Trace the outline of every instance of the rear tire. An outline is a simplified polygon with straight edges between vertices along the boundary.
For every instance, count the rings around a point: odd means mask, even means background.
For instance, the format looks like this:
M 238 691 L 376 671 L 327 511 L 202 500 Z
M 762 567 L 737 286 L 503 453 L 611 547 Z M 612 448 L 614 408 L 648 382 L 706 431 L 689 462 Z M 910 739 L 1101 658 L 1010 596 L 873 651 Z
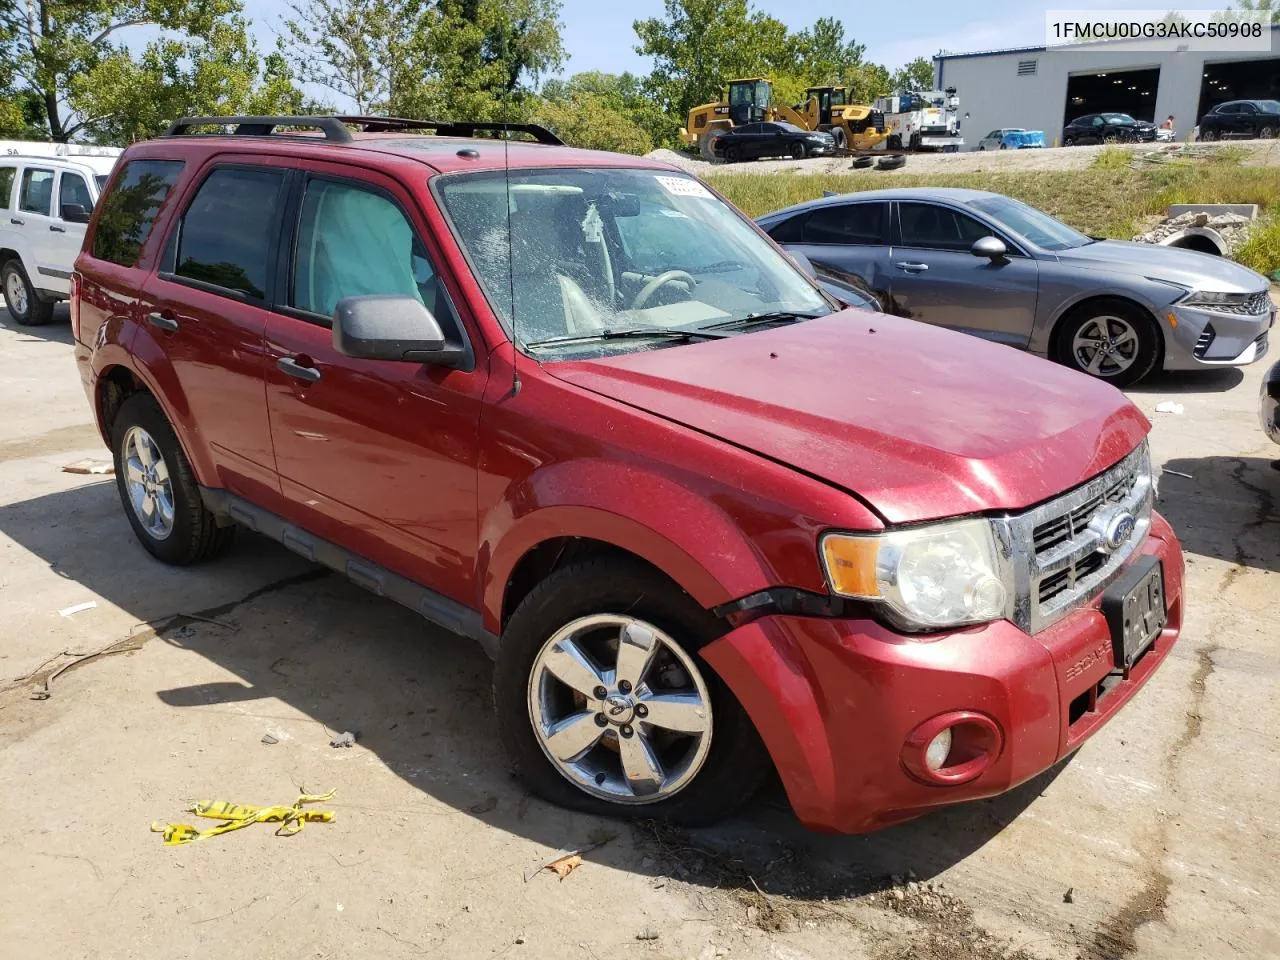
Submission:
M 723 130 L 712 129 L 704 132 L 700 135 L 698 143 L 700 155 L 705 160 L 712 162 L 718 159 L 714 151 L 714 144 L 723 134 Z
M 894 134 L 887 138 L 887 149 L 892 150 L 902 150 L 902 140 L 900 135 Z
M 20 326 L 44 326 L 52 320 L 55 302 L 42 299 L 31 284 L 20 261 L 16 259 L 9 259 L 0 271 L 0 282 L 2 282 L 5 302 L 10 314 Z
M 494 697 L 502 741 L 518 769 L 535 793 L 553 803 L 590 814 L 633 819 L 661 819 L 688 825 L 708 823 L 730 815 L 748 801 L 769 771 L 768 757 L 750 719 L 729 690 L 696 652 L 725 632 L 724 624 L 650 567 L 628 558 L 605 557 L 580 561 L 553 573 L 522 600 L 504 631 L 495 669 Z M 706 732 L 679 735 L 651 720 L 658 714 L 640 709 L 654 690 L 706 708 Z M 622 637 L 636 627 L 659 651 L 623 690 L 626 671 L 618 660 Z M 623 747 L 651 750 L 662 786 L 633 787 L 628 777 L 636 768 L 625 761 Z M 603 678 L 577 671 L 586 681 L 570 687 L 561 668 L 552 675 L 546 663 L 564 663 L 565 650 L 584 653 L 591 668 L 604 670 Z M 563 731 L 576 719 L 588 739 L 574 741 L 562 755 L 550 741 L 553 729 Z M 627 644 L 633 657 L 643 657 L 643 647 Z M 605 697 L 593 692 L 608 683 Z
M 148 393 L 135 393 L 124 401 L 110 426 L 117 486 L 124 510 L 140 543 L 154 556 L 170 565 L 188 565 L 208 560 L 224 551 L 234 539 L 234 525 L 220 526 L 216 517 L 204 507 L 196 479 L 173 430 L 156 400 Z
M 1061 322 L 1055 340 L 1054 360 L 1120 388 L 1134 384 L 1149 374 L 1156 365 L 1161 353 L 1160 332 L 1150 316 L 1135 305 L 1122 300 L 1100 300 L 1085 304 L 1069 313 Z
M 838 126 L 832 128 L 830 131 L 834 141 L 834 149 L 838 152 L 843 152 L 848 149 L 848 138 L 844 128 Z

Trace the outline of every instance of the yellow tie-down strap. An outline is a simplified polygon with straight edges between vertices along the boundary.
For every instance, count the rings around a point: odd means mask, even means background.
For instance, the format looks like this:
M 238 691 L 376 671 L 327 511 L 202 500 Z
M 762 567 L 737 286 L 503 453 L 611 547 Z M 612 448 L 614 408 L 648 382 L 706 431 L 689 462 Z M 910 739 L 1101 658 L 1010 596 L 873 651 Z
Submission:
M 290 836 L 302 831 L 305 822 L 331 822 L 335 816 L 332 811 L 306 810 L 303 805 L 331 800 L 335 794 L 336 788 L 319 795 L 300 795 L 292 806 L 255 806 L 236 804 L 218 800 L 198 802 L 187 811 L 198 816 L 225 821 L 219 825 L 203 831 L 189 824 L 176 823 L 165 825 L 155 822 L 151 825 L 151 832 L 163 833 L 164 845 L 176 845 L 207 839 L 257 823 L 280 823 L 275 832 L 276 836 Z

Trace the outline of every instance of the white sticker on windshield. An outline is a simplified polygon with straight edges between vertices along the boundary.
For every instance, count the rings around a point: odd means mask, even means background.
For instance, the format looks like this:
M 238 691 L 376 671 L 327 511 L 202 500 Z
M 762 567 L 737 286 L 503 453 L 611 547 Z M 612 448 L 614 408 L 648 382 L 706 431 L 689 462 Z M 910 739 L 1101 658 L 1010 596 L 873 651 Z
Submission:
M 655 178 L 661 186 L 669 193 L 676 196 L 694 197 L 708 199 L 714 199 L 713 194 L 697 181 L 689 178 L 670 176 L 659 176 Z
M 594 203 L 589 206 L 587 214 L 581 225 L 585 242 L 592 243 L 601 243 L 603 239 L 603 221 Z

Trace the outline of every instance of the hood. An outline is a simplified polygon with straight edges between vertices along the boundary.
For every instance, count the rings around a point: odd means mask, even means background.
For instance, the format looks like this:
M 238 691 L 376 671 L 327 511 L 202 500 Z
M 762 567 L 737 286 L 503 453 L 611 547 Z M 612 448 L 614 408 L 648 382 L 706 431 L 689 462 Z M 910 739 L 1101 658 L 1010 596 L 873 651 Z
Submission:
M 1081 266 L 1153 277 L 1178 284 L 1189 289 L 1250 293 L 1268 290 L 1268 282 L 1259 274 L 1224 257 L 1173 247 L 1125 241 L 1106 240 L 1071 249 L 1055 252 L 1061 261 Z
M 714 341 L 648 350 L 618 357 L 547 364 L 548 374 L 742 447 L 855 494 L 891 524 L 988 511 L 1017 510 L 1047 499 L 1110 467 L 1141 442 L 1150 424 L 1115 388 L 1018 350 L 897 317 L 852 310 L 814 320 Z

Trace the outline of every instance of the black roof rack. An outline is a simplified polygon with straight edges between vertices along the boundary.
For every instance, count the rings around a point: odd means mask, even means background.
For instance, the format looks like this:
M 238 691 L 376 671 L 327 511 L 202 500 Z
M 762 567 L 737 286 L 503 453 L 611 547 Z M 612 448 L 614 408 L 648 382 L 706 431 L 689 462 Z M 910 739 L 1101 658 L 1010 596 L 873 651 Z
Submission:
M 524 123 L 420 120 L 404 118 L 362 116 L 339 116 L 334 118 L 347 125 L 360 127 L 364 132 L 389 132 L 401 130 L 431 130 L 438 136 L 472 138 L 479 132 L 507 132 L 529 134 L 540 144 L 553 145 L 563 145 L 563 141 L 545 127 L 536 124 Z
M 282 126 L 315 128 L 322 131 L 326 140 L 332 142 L 349 143 L 353 138 L 340 118 L 329 116 L 211 116 L 182 118 L 172 123 L 162 136 L 176 136 L 191 135 L 191 128 L 209 126 L 234 126 L 233 135 L 242 136 L 271 136 L 276 127 Z
M 365 132 L 383 132 L 419 130 L 433 131 L 436 136 L 473 138 L 479 132 L 503 132 L 527 134 L 540 144 L 563 145 L 562 141 L 548 129 L 537 124 L 518 123 L 418 120 L 401 118 L 362 116 L 211 116 L 183 118 L 173 122 L 162 136 L 169 137 L 195 135 L 193 128 L 214 126 L 235 128 L 230 132 L 236 136 L 271 136 L 277 127 L 314 128 L 322 132 L 326 141 L 336 143 L 349 143 L 353 140 L 349 127 L 356 127 Z

